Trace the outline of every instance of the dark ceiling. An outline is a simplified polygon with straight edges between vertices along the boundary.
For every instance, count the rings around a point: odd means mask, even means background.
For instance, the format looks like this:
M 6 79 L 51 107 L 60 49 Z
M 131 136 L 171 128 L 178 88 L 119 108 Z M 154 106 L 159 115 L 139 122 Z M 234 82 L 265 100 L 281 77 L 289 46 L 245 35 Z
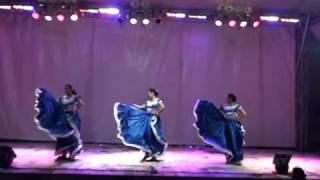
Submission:
M 153 6 L 156 6 L 170 8 L 196 9 L 216 9 L 217 6 L 221 4 L 243 5 L 247 5 L 257 10 L 261 9 L 274 10 L 272 9 L 279 10 L 294 11 L 311 12 L 315 12 L 320 11 L 320 0 L 143 0 L 149 3 Z M 78 0 L 78 2 L 88 2 L 100 4 L 117 4 L 128 5 L 135 0 Z
M 90 3 L 102 5 L 114 5 L 129 6 L 133 2 L 137 1 L 139 2 L 143 1 L 149 3 L 153 7 L 171 8 L 192 9 L 200 9 L 215 10 L 218 6 L 222 4 L 226 4 L 246 6 L 251 6 L 255 11 L 262 10 L 266 10 L 270 11 L 277 10 L 301 12 L 307 12 L 320 13 L 320 0 L 23 0 L 21 1 L 28 2 L 47 1 L 51 2 L 72 1 L 77 1 L 80 3 L 90 4 Z M 3 2 L 6 0 L 0 0 Z M 6 2 L 12 2 L 11 0 Z

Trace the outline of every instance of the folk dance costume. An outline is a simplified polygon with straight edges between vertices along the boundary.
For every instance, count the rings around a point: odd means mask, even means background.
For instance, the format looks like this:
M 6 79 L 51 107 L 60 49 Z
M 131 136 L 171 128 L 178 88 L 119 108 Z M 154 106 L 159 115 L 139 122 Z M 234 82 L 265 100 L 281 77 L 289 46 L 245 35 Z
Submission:
M 58 101 L 52 96 L 48 90 L 42 88 L 40 89 L 36 89 L 35 93 L 36 97 L 35 109 L 37 112 L 35 119 L 36 124 L 37 124 L 39 129 L 47 132 L 49 136 L 56 140 L 56 146 L 55 155 L 64 155 L 69 154 L 69 158 L 73 159 L 81 150 L 83 146 L 79 131 L 81 122 L 79 115 L 75 107 L 77 103 L 81 103 L 80 96 L 76 95 L 72 95 L 71 97 L 65 96 L 60 97 Z
M 146 153 L 150 154 L 150 156 L 155 157 L 163 155 L 167 146 L 167 143 L 164 137 L 161 127 L 161 123 L 160 116 L 154 113 L 159 107 L 162 102 L 159 98 L 152 100 L 148 100 L 143 108 L 133 104 L 117 103 L 114 106 L 114 116 L 117 123 L 118 129 L 118 138 L 120 138 L 125 145 L 137 148 L 141 150 Z
M 194 114 L 196 119 L 196 123 L 194 124 L 198 131 L 199 135 L 204 142 L 211 145 L 219 152 L 223 153 L 227 155 L 227 163 L 235 164 L 243 159 L 243 147 L 244 141 L 243 139 L 245 131 L 242 125 L 236 118 L 238 109 L 241 107 L 239 104 L 225 105 L 221 106 L 221 109 L 216 108 L 214 104 L 208 101 L 202 100 L 198 100 L 194 108 Z

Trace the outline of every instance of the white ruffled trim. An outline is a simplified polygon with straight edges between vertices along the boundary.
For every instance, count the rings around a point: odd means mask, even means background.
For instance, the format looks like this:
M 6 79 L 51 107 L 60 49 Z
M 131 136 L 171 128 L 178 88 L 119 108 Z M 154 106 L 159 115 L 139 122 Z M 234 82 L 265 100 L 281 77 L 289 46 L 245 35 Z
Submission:
M 162 140 L 158 133 L 156 128 L 155 126 L 158 120 L 158 118 L 154 115 L 152 118 L 150 123 L 151 127 L 153 133 L 156 138 L 156 139 L 159 143 L 164 145 L 164 149 L 162 153 L 159 153 L 153 154 L 159 157 L 164 155 L 165 152 L 168 146 L 168 143 Z
M 67 137 L 75 133 L 75 131 L 73 130 L 70 132 L 64 135 L 57 135 L 59 136 L 55 135 L 51 135 L 48 130 L 41 127 L 38 118 L 37 118 L 40 113 L 40 109 L 38 107 L 39 103 L 39 99 L 42 92 L 41 89 L 37 88 L 35 91 L 35 95 L 36 101 L 35 99 L 34 109 L 36 112 L 35 116 L 34 117 L 34 121 L 36 124 L 38 129 L 39 129 L 47 133 L 48 133 L 49 136 L 54 140 L 56 140 L 57 136 L 58 138 L 62 137 L 61 138 Z
M 204 142 L 207 144 L 211 145 L 213 148 L 219 152 L 229 155 L 233 157 L 233 156 L 232 152 L 228 150 L 223 148 L 220 146 L 216 144 L 214 144 L 206 140 L 200 135 L 199 130 L 199 129 L 196 125 L 196 123 L 193 124 L 193 125 L 197 130 L 198 134 L 198 138 L 199 136 L 202 140 Z M 197 101 L 194 107 L 193 112 L 194 116 L 196 120 L 197 122 L 198 120 L 198 118 L 196 113 L 196 109 L 200 101 L 201 100 L 197 100 Z
M 136 148 L 141 150 L 142 151 L 149 153 L 153 153 L 151 151 L 141 146 L 133 144 L 127 143 L 123 137 L 121 135 L 121 123 L 119 118 L 118 117 L 118 106 L 122 103 L 118 102 L 114 104 L 114 117 L 117 124 L 118 131 L 117 136 L 122 142 L 124 145 Z

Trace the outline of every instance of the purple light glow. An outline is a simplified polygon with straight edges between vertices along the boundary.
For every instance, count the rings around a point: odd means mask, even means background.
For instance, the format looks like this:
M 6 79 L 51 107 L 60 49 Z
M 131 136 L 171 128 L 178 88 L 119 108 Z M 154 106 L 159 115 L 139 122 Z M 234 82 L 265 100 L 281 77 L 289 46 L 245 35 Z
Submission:
M 140 163 L 143 154 L 136 150 L 126 149 L 111 146 L 107 146 L 108 152 L 106 153 L 104 148 L 87 145 L 86 150 L 77 157 L 78 160 L 71 163 L 57 164 L 54 159 L 52 145 L 50 144 L 39 144 L 30 146 L 26 145 L 13 145 L 14 151 L 20 156 L 13 161 L 13 166 L 20 169 L 51 169 L 70 170 L 75 169 L 78 171 L 84 170 L 105 171 L 110 172 L 114 171 L 125 172 L 149 172 L 152 162 Z M 252 175 L 256 176 L 264 174 L 273 177 L 274 165 L 272 164 L 274 153 L 269 150 L 245 150 L 245 158 L 242 163 L 242 167 L 225 165 L 225 156 L 222 154 L 218 154 L 203 148 L 198 149 L 177 147 L 179 148 L 169 148 L 164 156 L 159 159 L 163 160 L 155 166 L 160 175 L 169 172 L 180 173 L 181 175 L 192 174 L 204 175 L 210 177 L 216 175 L 228 177 L 238 174 L 249 176 Z M 293 153 L 293 157 L 290 164 L 290 172 L 293 167 L 303 167 L 308 176 L 308 179 L 319 179 L 320 175 L 320 157 L 304 153 Z

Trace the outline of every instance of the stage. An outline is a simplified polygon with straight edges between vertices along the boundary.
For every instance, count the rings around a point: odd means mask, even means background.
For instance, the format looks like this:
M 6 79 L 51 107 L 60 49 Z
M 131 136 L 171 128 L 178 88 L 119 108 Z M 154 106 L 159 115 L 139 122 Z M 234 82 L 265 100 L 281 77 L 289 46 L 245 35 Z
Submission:
M 274 174 L 274 167 L 272 163 L 274 152 L 289 152 L 293 154 L 290 164 L 290 169 L 297 166 L 303 168 L 306 172 L 309 179 L 320 179 L 320 155 L 294 152 L 279 150 L 253 149 L 249 148 L 245 150 L 245 157 L 242 166 L 226 165 L 224 156 L 216 153 L 209 147 L 189 146 L 169 146 L 166 154 L 160 158 L 160 162 L 149 162 L 141 163 L 138 161 L 142 158 L 143 154 L 135 149 L 131 149 L 121 145 L 107 144 L 86 144 L 83 152 L 78 156 L 76 161 L 72 162 L 55 162 L 53 154 L 53 143 L 14 143 L 6 142 L 0 144 L 12 146 L 17 155 L 11 168 L 1 170 L 0 180 L 9 179 L 75 179 L 107 179 L 107 177 L 111 179 L 129 179 L 136 177 L 135 179 L 149 178 L 156 179 L 176 179 L 189 177 L 193 179 L 198 178 L 233 178 L 241 178 L 256 179 L 260 178 L 267 179 L 287 179 L 287 176 L 278 176 Z

